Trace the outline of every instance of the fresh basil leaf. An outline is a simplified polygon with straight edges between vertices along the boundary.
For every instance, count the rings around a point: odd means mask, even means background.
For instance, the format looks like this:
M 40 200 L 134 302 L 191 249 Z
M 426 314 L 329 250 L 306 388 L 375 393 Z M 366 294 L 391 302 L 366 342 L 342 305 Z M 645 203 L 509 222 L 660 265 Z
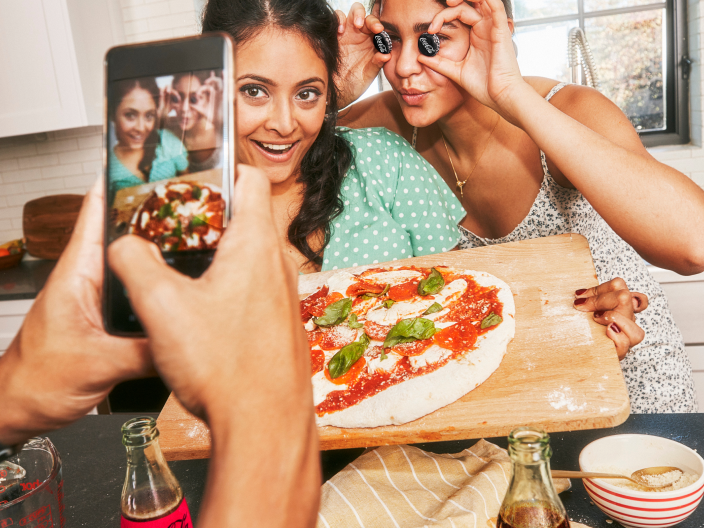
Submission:
M 425 296 L 441 292 L 445 285 L 445 282 L 441 274 L 433 267 L 432 270 L 428 278 L 421 280 L 418 286 L 418 292 L 420 296 Z
M 488 316 L 483 319 L 481 325 L 481 329 L 485 329 L 497 325 L 503 321 L 502 317 L 499 316 L 492 311 Z
M 428 315 L 436 313 L 442 311 L 443 309 L 442 305 L 436 302 L 437 303 L 432 304 L 422 315 Z
M 177 227 L 173 230 L 170 236 L 176 237 L 180 240 L 183 234 L 181 221 L 179 220 L 177 223 Z
M 437 332 L 433 321 L 422 318 L 416 318 L 412 319 L 406 319 L 401 321 L 394 326 L 388 334 L 382 348 L 390 348 L 399 344 L 414 342 L 415 341 L 429 339 Z
M 160 207 L 158 214 L 158 218 L 163 220 L 167 217 L 171 217 L 173 216 L 173 212 L 172 208 L 171 203 L 167 203 Z
M 192 192 L 192 197 L 196 200 L 200 200 L 200 199 L 202 195 L 202 191 L 200 187 L 196 186 L 194 186 Z
M 336 379 L 346 374 L 351 368 L 363 355 L 370 343 L 369 338 L 364 332 L 359 340 L 349 344 L 342 348 L 338 353 L 333 356 L 328 365 L 329 374 L 332 379 Z
M 386 284 L 384 290 L 380 293 L 369 293 L 371 292 L 366 293 L 361 296 L 362 300 L 369 300 L 373 298 L 378 298 L 383 296 L 387 294 L 390 289 L 390 284 Z
M 382 347 L 382 352 L 380 357 L 380 361 L 382 361 L 388 359 L 388 356 L 386 354 L 384 349 Z
M 349 317 L 348 322 L 348 326 L 353 329 L 356 329 L 363 328 L 363 324 L 358 322 L 356 314 L 352 313 Z
M 389 309 L 397 302 L 391 299 L 388 299 L 383 302 L 383 306 L 388 309 Z
M 326 307 L 323 317 L 315 318 L 313 320 L 316 325 L 324 327 L 330 327 L 338 325 L 344 321 L 350 313 L 352 304 L 352 298 L 344 298 L 329 305 Z
M 191 223 L 191 227 L 193 228 L 207 225 L 207 220 L 206 222 L 205 214 L 200 214 L 202 215 L 197 215 L 192 218 Z

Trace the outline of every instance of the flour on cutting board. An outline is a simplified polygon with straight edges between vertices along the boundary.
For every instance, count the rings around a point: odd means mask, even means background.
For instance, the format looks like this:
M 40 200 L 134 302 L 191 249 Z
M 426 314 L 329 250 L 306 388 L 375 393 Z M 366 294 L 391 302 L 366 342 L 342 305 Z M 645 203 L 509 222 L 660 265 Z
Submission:
M 551 338 L 555 339 L 568 340 L 576 346 L 588 346 L 593 344 L 591 330 L 585 314 L 576 311 L 573 305 L 573 300 L 571 297 L 555 298 L 550 299 L 547 293 L 540 291 L 542 316 L 551 320 Z
M 579 399 L 583 402 L 578 402 L 570 387 L 561 386 L 559 389 L 549 392 L 547 398 L 551 406 L 556 409 L 564 409 L 570 412 L 580 411 L 585 409 L 588 404 L 582 395 Z

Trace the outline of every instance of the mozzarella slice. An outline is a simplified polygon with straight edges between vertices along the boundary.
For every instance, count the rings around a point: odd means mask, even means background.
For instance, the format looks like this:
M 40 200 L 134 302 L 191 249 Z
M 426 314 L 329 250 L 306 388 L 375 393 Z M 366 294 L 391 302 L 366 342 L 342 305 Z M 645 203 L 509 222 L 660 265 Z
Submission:
M 155 188 L 155 192 L 158 197 L 163 199 L 166 195 L 166 189 L 165 185 L 160 185 Z
M 316 326 L 314 322 L 312 317 L 305 323 L 304 327 L 306 331 L 314 331 L 316 328 Z
M 343 297 L 347 297 L 347 290 L 351 285 L 356 283 L 357 281 L 353 275 L 347 272 L 341 272 L 334 275 L 328 279 L 329 295 L 335 292 L 340 293 Z
M 221 235 L 218 231 L 211 229 L 209 229 L 207 234 L 203 237 L 203 240 L 207 243 L 205 244 L 211 245 L 219 239 Z
M 409 362 L 414 369 L 418 369 L 440 362 L 452 354 L 452 351 L 440 347 L 436 345 L 431 345 L 423 354 L 416 356 L 409 356 Z
M 364 276 L 363 280 L 374 284 L 383 285 L 388 284 L 392 286 L 405 283 L 417 278 L 422 277 L 422 273 L 411 270 L 395 270 L 393 271 L 381 272 Z
M 341 385 L 337 385 L 331 382 L 326 378 L 323 370 L 315 374 L 312 378 L 313 387 L 314 405 L 318 405 L 324 401 L 330 392 L 341 390 L 347 390 L 348 386 L 345 384 Z
M 368 372 L 373 373 L 377 371 L 383 371 L 388 372 L 392 371 L 403 357 L 397 353 L 387 350 L 386 354 L 387 358 L 383 360 L 381 359 L 381 355 L 372 359 L 366 357 Z

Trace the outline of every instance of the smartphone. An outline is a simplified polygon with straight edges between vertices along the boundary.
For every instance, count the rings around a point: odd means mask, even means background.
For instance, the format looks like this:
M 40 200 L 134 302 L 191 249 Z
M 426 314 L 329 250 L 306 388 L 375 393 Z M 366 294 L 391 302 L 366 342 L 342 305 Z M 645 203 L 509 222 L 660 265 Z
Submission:
M 134 234 L 156 244 L 171 267 L 193 278 L 199 277 L 210 265 L 220 239 L 230 219 L 235 167 L 234 44 L 230 36 L 223 33 L 211 33 L 188 38 L 116 47 L 108 50 L 105 61 L 105 108 L 104 133 L 105 207 L 104 254 L 107 258 L 107 246 L 123 235 Z M 103 304 L 104 325 L 108 333 L 121 336 L 143 336 L 142 326 L 131 307 L 126 290 L 106 264 L 104 273 Z

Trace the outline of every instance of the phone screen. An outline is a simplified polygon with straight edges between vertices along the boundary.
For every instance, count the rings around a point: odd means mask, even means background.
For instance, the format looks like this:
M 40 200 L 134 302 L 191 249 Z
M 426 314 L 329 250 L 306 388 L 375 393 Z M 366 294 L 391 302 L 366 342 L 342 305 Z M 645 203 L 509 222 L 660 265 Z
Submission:
M 106 247 L 121 236 L 132 234 L 156 244 L 160 249 L 167 263 L 186 275 L 197 277 L 207 270 L 229 219 L 232 182 L 232 150 L 228 145 L 232 132 L 229 99 L 231 71 L 227 68 L 222 49 L 211 48 L 215 56 L 198 56 L 191 47 L 202 45 L 202 37 L 146 46 L 135 56 L 133 47 L 123 48 L 129 52 L 121 56 L 119 52 L 108 58 L 105 149 L 106 167 Z M 117 334 L 140 334 L 141 327 L 129 304 L 126 291 L 106 267 L 105 315 L 107 330 Z M 141 61 L 141 67 L 121 64 L 131 60 Z M 178 54 L 185 51 L 180 60 Z

